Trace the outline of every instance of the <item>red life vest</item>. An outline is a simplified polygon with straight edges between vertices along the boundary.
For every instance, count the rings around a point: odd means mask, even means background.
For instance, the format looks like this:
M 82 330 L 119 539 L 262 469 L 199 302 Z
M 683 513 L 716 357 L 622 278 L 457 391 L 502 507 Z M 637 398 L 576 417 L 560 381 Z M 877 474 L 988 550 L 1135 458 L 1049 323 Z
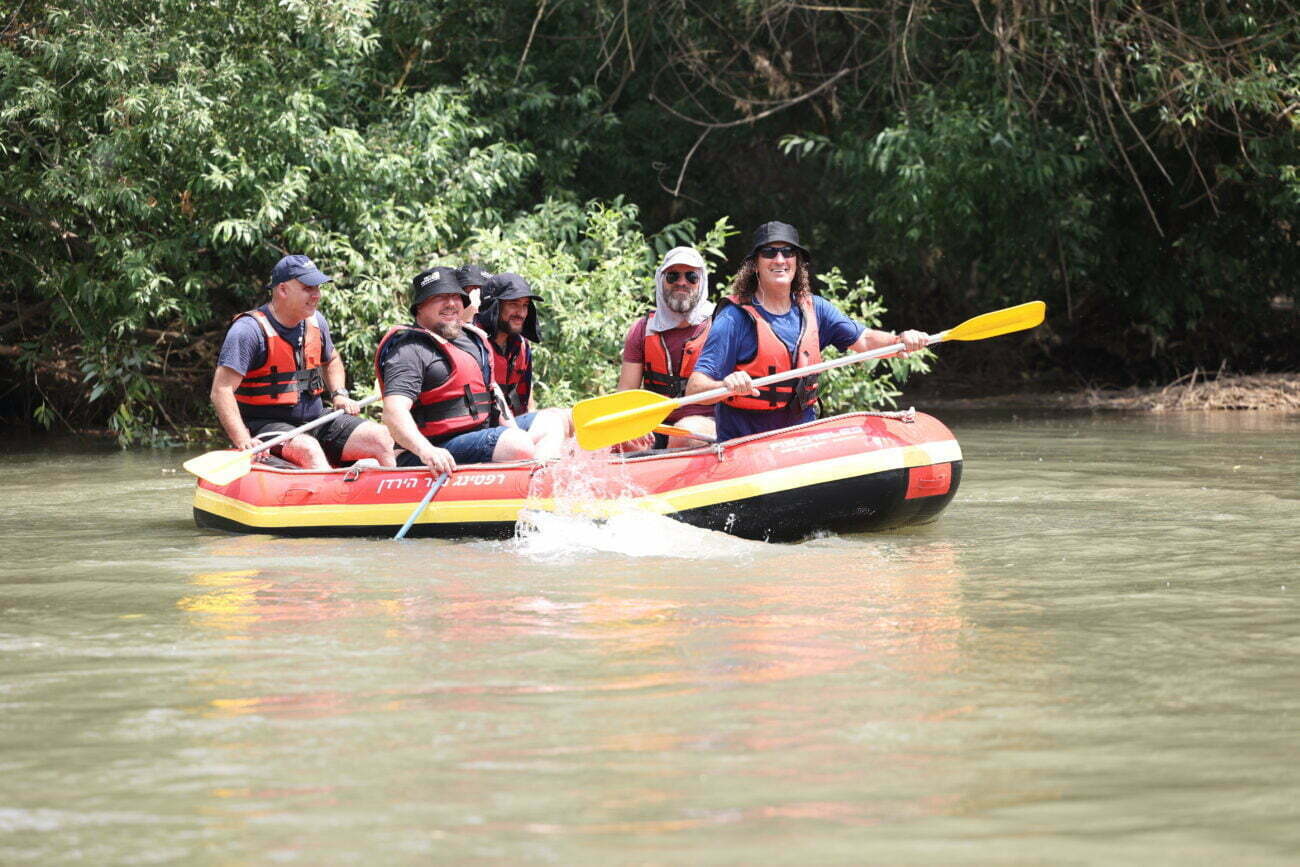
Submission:
M 818 324 L 812 295 L 806 295 L 799 305 L 802 312 L 802 326 L 795 352 L 791 352 L 752 303 L 740 303 L 735 296 L 727 297 L 727 301 L 737 306 L 751 317 L 756 328 L 757 350 L 753 358 L 739 360 L 736 369 L 747 372 L 754 379 L 821 362 Z M 745 410 L 772 410 L 782 408 L 796 401 L 798 406 L 809 408 L 816 404 L 818 374 L 813 374 L 793 380 L 788 380 L 759 387 L 759 395 L 730 396 L 724 400 L 728 405 Z
M 376 377 L 382 394 L 384 387 L 382 365 L 386 344 L 398 334 L 407 335 L 409 339 L 420 339 L 434 348 L 445 360 L 450 370 L 445 381 L 422 391 L 414 401 L 411 414 L 421 434 L 430 438 L 440 438 L 489 426 L 493 418 L 493 398 L 484 377 L 479 359 L 438 335 L 414 325 L 400 325 L 392 327 L 380 341 L 375 358 Z M 473 325 L 464 325 L 464 329 L 487 344 L 489 338 Z
M 653 333 L 647 330 L 651 314 L 645 318 L 647 329 L 644 334 L 643 351 L 643 388 L 671 398 L 684 397 L 686 383 L 690 376 L 709 333 L 712 319 L 708 317 L 696 327 L 683 346 L 679 363 L 675 366 L 669 352 L 667 342 L 661 333 Z
M 266 340 L 266 359 L 262 366 L 248 371 L 233 392 L 237 401 L 242 406 L 294 406 L 305 396 L 309 398 L 322 394 L 324 388 L 322 363 L 323 345 L 321 331 L 314 314 L 307 319 L 299 357 L 299 348 L 280 336 L 263 310 L 257 309 L 239 314 L 232 322 L 246 316 L 251 317 L 260 325 Z
M 493 379 L 501 388 L 510 406 L 512 414 L 517 416 L 527 413 L 531 388 L 531 347 L 527 339 L 519 336 L 516 352 L 507 354 L 514 337 L 507 337 L 507 352 L 503 353 L 494 339 L 489 341 L 493 355 Z

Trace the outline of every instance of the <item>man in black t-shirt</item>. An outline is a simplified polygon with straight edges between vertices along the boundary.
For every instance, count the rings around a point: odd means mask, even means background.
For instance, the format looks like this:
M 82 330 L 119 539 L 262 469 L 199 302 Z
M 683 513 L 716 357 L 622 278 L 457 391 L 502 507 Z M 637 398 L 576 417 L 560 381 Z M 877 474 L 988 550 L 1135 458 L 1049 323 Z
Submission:
M 460 320 L 469 297 L 450 268 L 433 268 L 419 274 L 413 282 L 411 309 L 415 324 L 393 327 L 380 342 L 376 355 L 376 370 L 384 402 L 384 420 L 397 443 L 406 450 L 398 455 L 398 465 L 424 465 L 434 472 L 448 472 L 458 464 L 558 458 L 564 439 L 563 427 L 548 421 L 527 431 L 498 424 L 499 417 L 490 388 L 492 363 L 485 334 Z

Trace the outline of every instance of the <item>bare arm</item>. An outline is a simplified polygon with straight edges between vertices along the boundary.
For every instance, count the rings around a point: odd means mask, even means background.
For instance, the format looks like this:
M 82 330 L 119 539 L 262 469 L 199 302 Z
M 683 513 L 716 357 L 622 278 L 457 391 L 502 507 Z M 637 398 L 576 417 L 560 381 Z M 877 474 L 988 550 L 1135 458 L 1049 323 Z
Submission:
M 451 472 L 455 467 L 455 460 L 447 450 L 432 445 L 419 430 L 411 414 L 411 408 L 414 402 L 409 396 L 392 394 L 383 396 L 383 420 L 396 442 L 414 454 L 434 473 Z
M 643 380 L 643 367 L 642 363 L 622 361 L 616 390 L 620 391 L 640 388 Z
M 234 446 L 242 450 L 253 448 L 255 443 L 240 413 L 234 392 L 245 376 L 229 367 L 218 366 L 214 375 L 210 397 L 221 426 Z
M 924 332 L 909 330 L 900 334 L 867 328 L 859 337 L 846 351 L 851 352 L 859 352 L 872 350 L 900 342 L 905 345 L 905 353 L 925 348 L 927 336 Z
M 752 386 L 752 379 L 749 374 L 743 371 L 735 371 L 728 375 L 721 381 L 714 379 L 699 371 L 695 371 L 691 375 L 686 386 L 686 394 L 691 395 L 718 388 L 727 388 L 733 395 L 758 395 L 758 390 Z M 711 400 L 701 402 L 706 405 L 717 403 L 725 399 L 728 395 L 723 395 Z

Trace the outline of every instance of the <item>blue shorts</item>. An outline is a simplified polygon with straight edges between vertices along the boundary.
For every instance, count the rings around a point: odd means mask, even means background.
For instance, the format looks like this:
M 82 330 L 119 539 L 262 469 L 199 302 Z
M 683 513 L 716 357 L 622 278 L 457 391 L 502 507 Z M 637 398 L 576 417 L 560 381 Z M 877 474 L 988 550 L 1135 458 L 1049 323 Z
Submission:
M 444 442 L 434 442 L 433 444 L 450 452 L 457 465 L 491 462 L 497 442 L 506 428 L 499 426 L 479 429 L 454 436 Z M 415 454 L 404 450 L 397 458 L 398 465 L 404 467 L 421 465 Z
M 530 430 L 533 423 L 539 412 L 532 412 L 521 415 L 515 417 L 515 423 L 518 428 L 525 431 Z

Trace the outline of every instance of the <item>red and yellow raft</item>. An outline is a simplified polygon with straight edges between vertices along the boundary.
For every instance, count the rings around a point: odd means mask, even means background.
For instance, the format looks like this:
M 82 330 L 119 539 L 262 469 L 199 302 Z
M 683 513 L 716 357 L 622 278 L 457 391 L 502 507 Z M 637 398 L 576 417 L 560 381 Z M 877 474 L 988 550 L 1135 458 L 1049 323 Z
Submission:
M 962 452 L 949 428 L 923 413 L 851 413 L 690 450 L 618 454 L 586 454 L 553 463 L 475 464 L 457 468 L 407 534 L 412 537 L 511 537 L 521 510 L 553 511 L 577 499 L 618 509 L 641 508 L 694 525 L 747 538 L 776 541 L 795 540 L 821 530 L 848 531 L 882 529 L 933 521 L 954 496 L 961 476 Z M 251 473 L 225 486 L 199 481 L 192 508 L 199 528 L 290 536 L 390 536 L 404 523 L 433 480 L 424 469 L 349 468 L 323 471 L 276 468 L 255 462 Z

